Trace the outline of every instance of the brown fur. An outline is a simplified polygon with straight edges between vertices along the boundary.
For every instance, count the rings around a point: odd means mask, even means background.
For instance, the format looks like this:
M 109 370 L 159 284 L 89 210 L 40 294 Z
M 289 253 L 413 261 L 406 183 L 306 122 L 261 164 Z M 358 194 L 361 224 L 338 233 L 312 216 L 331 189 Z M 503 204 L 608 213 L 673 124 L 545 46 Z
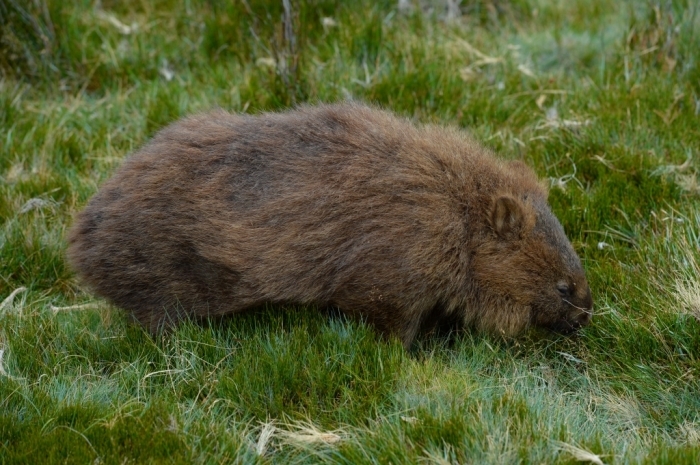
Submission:
M 266 302 L 337 306 L 344 313 L 365 319 L 386 334 L 395 334 L 409 347 L 419 329 L 430 322 L 448 319 L 495 333 L 514 335 L 533 324 L 568 333 L 589 322 L 593 303 L 580 261 L 546 202 L 547 193 L 531 169 L 521 162 L 502 162 L 461 131 L 448 128 L 416 126 L 385 112 L 354 103 L 305 107 L 285 113 L 245 116 L 219 111 L 186 118 L 160 131 L 151 142 L 131 156 L 79 214 L 69 236 L 68 258 L 74 269 L 94 291 L 131 312 L 134 318 L 152 331 L 176 324 L 181 318 L 237 313 Z

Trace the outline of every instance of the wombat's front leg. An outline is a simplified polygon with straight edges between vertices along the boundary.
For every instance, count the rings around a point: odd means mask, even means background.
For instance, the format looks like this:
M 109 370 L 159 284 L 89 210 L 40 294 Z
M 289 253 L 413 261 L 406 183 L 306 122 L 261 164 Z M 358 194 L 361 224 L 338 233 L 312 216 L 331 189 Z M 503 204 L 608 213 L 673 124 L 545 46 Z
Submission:
M 414 321 L 409 321 L 402 327 L 398 336 L 406 350 L 410 349 L 419 331 L 420 327 L 420 320 L 416 320 Z

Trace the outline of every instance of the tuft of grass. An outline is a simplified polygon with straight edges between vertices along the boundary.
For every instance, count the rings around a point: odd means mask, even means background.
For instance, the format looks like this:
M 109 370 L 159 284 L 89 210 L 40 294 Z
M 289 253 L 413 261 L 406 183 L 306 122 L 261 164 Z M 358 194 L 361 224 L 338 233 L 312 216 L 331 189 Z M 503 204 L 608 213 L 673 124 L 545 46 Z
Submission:
M 248 1 L 58 2 L 0 3 L 0 463 L 124 462 L 365 463 L 698 463 L 700 456 L 700 228 L 697 149 L 700 145 L 700 7 L 691 1 L 516 0 L 343 2 L 332 0 Z M 277 306 L 200 325 L 186 324 L 171 335 L 154 339 L 129 323 L 123 313 L 90 295 L 75 279 L 64 261 L 65 234 L 72 217 L 130 153 L 164 126 L 185 115 L 215 107 L 249 113 L 351 98 L 375 103 L 419 122 L 462 126 L 505 158 L 525 160 L 550 186 L 550 203 L 583 261 L 595 297 L 594 323 L 573 339 L 535 332 L 508 342 L 465 331 L 450 338 L 425 337 L 408 353 L 395 341 L 384 341 L 365 325 L 328 317 L 312 309 Z
M 45 73 L 51 73 L 53 66 L 52 60 L 56 44 L 56 33 L 47 2 L 40 0 L 24 4 L 15 0 L 8 0 L 0 4 L 0 55 L 0 76 L 8 75 L 25 76 L 35 78 Z

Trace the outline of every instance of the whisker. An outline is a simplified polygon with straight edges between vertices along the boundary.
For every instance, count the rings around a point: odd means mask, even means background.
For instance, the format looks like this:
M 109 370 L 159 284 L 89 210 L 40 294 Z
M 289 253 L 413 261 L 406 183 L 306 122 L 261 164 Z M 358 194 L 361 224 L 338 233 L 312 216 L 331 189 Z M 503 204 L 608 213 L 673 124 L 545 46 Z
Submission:
M 565 302 L 573 307 L 586 313 L 591 315 L 593 314 L 592 310 L 580 307 L 575 305 L 571 302 L 565 299 L 561 299 Z

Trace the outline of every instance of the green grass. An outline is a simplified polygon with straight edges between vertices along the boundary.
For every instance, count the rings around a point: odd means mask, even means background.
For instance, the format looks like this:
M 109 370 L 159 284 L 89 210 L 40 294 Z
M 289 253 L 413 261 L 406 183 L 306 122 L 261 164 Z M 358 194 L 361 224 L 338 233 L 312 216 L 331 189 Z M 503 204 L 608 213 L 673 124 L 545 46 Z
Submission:
M 23 287 L 0 306 L 0 463 L 425 463 L 574 463 L 587 457 L 609 463 L 698 463 L 700 459 L 700 164 L 700 7 L 692 1 L 522 0 L 463 1 L 461 18 L 446 21 L 443 1 L 412 2 L 412 11 L 400 12 L 395 1 L 293 1 L 295 47 L 283 36 L 281 1 L 107 1 L 85 2 L 5 2 L 0 12 L 0 302 Z M 165 125 L 186 114 L 215 107 L 250 113 L 286 108 L 302 102 L 335 101 L 350 97 L 375 103 L 421 122 L 462 125 L 505 157 L 524 159 L 551 183 L 550 202 L 585 264 L 597 310 L 592 325 L 574 339 L 535 333 L 508 342 L 469 332 L 447 339 L 421 339 L 411 352 L 379 338 L 370 328 L 305 309 L 273 308 L 200 326 L 188 325 L 157 341 L 127 323 L 125 315 L 83 291 L 64 262 L 65 234 L 72 217 L 129 154 Z

